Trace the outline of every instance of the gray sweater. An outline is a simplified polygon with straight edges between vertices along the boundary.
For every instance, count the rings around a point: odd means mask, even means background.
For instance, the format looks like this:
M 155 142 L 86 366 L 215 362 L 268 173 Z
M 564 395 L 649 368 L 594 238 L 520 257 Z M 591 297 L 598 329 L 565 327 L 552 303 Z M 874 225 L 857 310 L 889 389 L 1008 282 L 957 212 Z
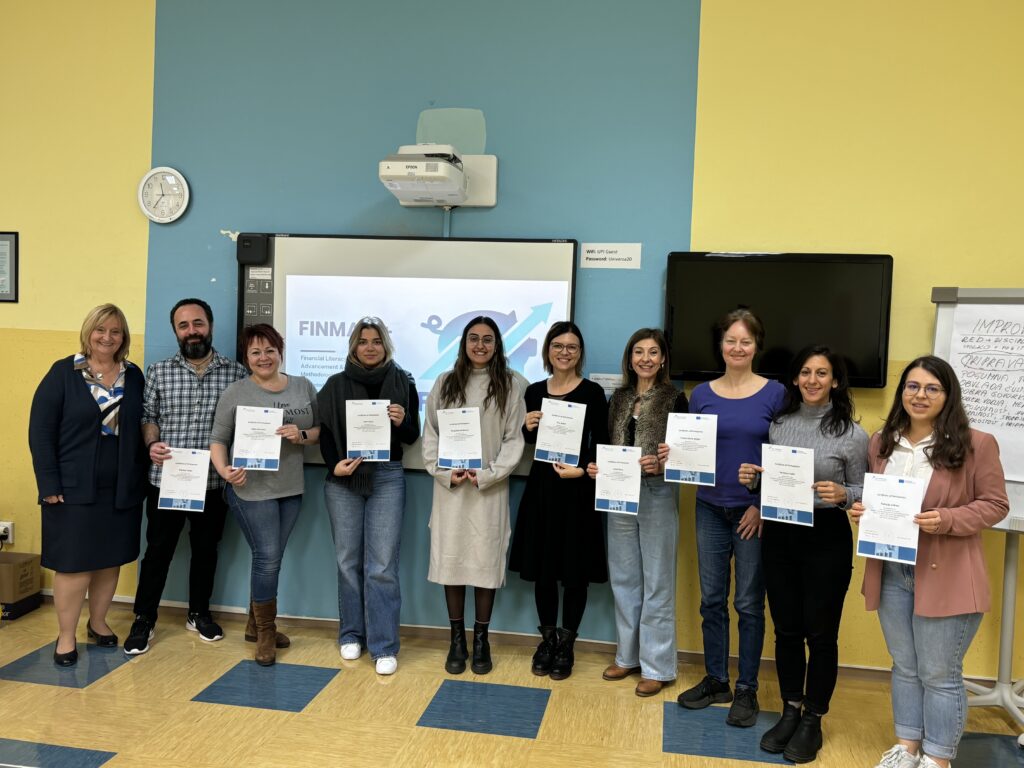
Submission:
M 831 481 L 842 484 L 846 488 L 847 500 L 843 509 L 847 509 L 862 497 L 864 476 L 867 466 L 867 454 L 868 436 L 859 425 L 853 424 L 841 437 L 821 433 L 821 419 L 831 408 L 831 403 L 824 406 L 809 406 L 801 403 L 800 410 L 782 417 L 781 423 L 773 421 L 770 426 L 769 439 L 772 444 L 814 449 L 814 481 Z M 825 508 L 833 506 L 820 500 L 815 496 L 815 508 Z
M 296 424 L 301 429 L 309 429 L 319 424 L 316 389 L 305 377 L 288 375 L 287 387 L 280 392 L 270 392 L 257 385 L 249 376 L 226 387 L 217 404 L 210 441 L 226 446 L 230 452 L 235 426 L 235 412 L 237 405 L 284 409 L 283 424 Z M 234 489 L 239 498 L 249 501 L 260 501 L 302 494 L 304 489 L 303 465 L 304 447 L 282 439 L 279 471 L 248 471 L 245 484 Z

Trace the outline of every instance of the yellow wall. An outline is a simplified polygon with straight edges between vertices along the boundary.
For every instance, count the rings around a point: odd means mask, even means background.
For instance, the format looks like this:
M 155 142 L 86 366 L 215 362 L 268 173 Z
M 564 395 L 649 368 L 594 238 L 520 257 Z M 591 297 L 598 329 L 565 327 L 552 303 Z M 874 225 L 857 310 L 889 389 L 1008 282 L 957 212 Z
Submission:
M 20 232 L 20 287 L 18 304 L 0 304 L 0 349 L 19 374 L 11 378 L 7 400 L 17 404 L 0 423 L 0 451 L 6 466 L 0 498 L 0 519 L 16 522 L 15 550 L 40 552 L 39 510 L 27 446 L 28 407 L 37 384 L 54 359 L 76 352 L 80 321 L 91 307 L 108 300 L 120 304 L 134 333 L 131 358 L 141 363 L 147 257 L 148 227 L 134 200 L 138 181 L 149 166 L 152 128 L 155 0 L 106 0 L 101 3 L 0 0 L 0 93 L 3 97 L 0 145 L 0 231 Z M 135 586 L 134 566 L 124 569 L 119 593 L 132 594 Z
M 1019 222 L 1023 210 L 1024 146 L 1019 137 L 1024 118 L 1024 4 L 1014 0 L 967 3 L 944 0 L 841 2 L 834 0 L 791 0 L 768 3 L 716 0 L 702 5 L 692 235 L 693 250 L 759 250 L 888 253 L 895 259 L 890 372 L 898 373 L 912 357 L 930 351 L 934 326 L 933 286 L 1024 287 L 1024 260 L 1019 257 Z M 862 568 L 858 565 L 844 615 L 839 652 L 844 665 L 890 666 L 876 617 L 865 612 L 859 592 Z M 986 619 L 965 664 L 968 674 L 995 675 L 1003 542 L 1002 534 L 985 534 L 996 610 Z M 894 391 L 857 391 L 863 426 L 870 432 L 878 427 Z M 680 640 L 683 647 L 700 648 L 699 616 L 694 605 L 680 606 Z M 812 327 L 816 308 L 815 296 L 807 296 L 801 310 Z M 1018 637 L 1015 659 L 1021 661 L 1024 637 Z M 684 538 L 684 558 L 692 557 L 692 545 Z M 689 515 L 682 528 L 692 531 L 692 502 Z M 765 653 L 774 656 L 770 638 Z

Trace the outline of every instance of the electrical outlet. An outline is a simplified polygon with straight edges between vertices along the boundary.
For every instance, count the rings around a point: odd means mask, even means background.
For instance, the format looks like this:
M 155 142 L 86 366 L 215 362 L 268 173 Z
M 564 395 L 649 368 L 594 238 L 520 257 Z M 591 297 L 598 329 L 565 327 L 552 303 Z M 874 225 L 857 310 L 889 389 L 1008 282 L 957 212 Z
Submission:
M 7 536 L 4 540 L 4 545 L 14 544 L 14 522 L 0 521 L 0 539 L 6 531 Z

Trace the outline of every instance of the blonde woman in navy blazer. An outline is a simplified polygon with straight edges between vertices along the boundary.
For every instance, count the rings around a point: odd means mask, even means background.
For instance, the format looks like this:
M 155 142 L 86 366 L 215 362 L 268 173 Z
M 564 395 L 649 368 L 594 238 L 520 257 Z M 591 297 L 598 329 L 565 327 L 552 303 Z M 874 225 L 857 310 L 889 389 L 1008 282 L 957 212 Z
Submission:
M 42 512 L 42 566 L 54 570 L 53 595 L 60 629 L 53 660 L 61 667 L 77 663 L 76 631 L 86 593 L 89 597 L 88 637 L 102 647 L 116 647 L 119 641 L 105 621 L 115 591 L 121 565 L 138 559 L 142 504 L 145 494 L 147 458 L 140 432 L 144 378 L 139 368 L 126 360 L 131 338 L 123 311 L 109 303 L 94 308 L 85 318 L 80 335 L 80 352 L 55 362 L 39 385 L 32 402 L 29 427 L 29 442 Z

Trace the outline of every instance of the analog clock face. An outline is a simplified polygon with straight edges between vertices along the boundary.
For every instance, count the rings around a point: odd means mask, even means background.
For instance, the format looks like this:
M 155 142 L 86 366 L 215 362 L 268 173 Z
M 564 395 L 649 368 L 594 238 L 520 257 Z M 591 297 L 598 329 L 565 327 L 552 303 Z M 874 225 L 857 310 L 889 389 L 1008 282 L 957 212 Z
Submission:
M 138 202 L 143 213 L 151 220 L 158 223 L 167 223 L 178 219 L 186 210 L 189 200 L 189 188 L 184 178 L 177 170 L 167 167 L 159 167 L 151 170 L 143 177 L 138 190 Z

